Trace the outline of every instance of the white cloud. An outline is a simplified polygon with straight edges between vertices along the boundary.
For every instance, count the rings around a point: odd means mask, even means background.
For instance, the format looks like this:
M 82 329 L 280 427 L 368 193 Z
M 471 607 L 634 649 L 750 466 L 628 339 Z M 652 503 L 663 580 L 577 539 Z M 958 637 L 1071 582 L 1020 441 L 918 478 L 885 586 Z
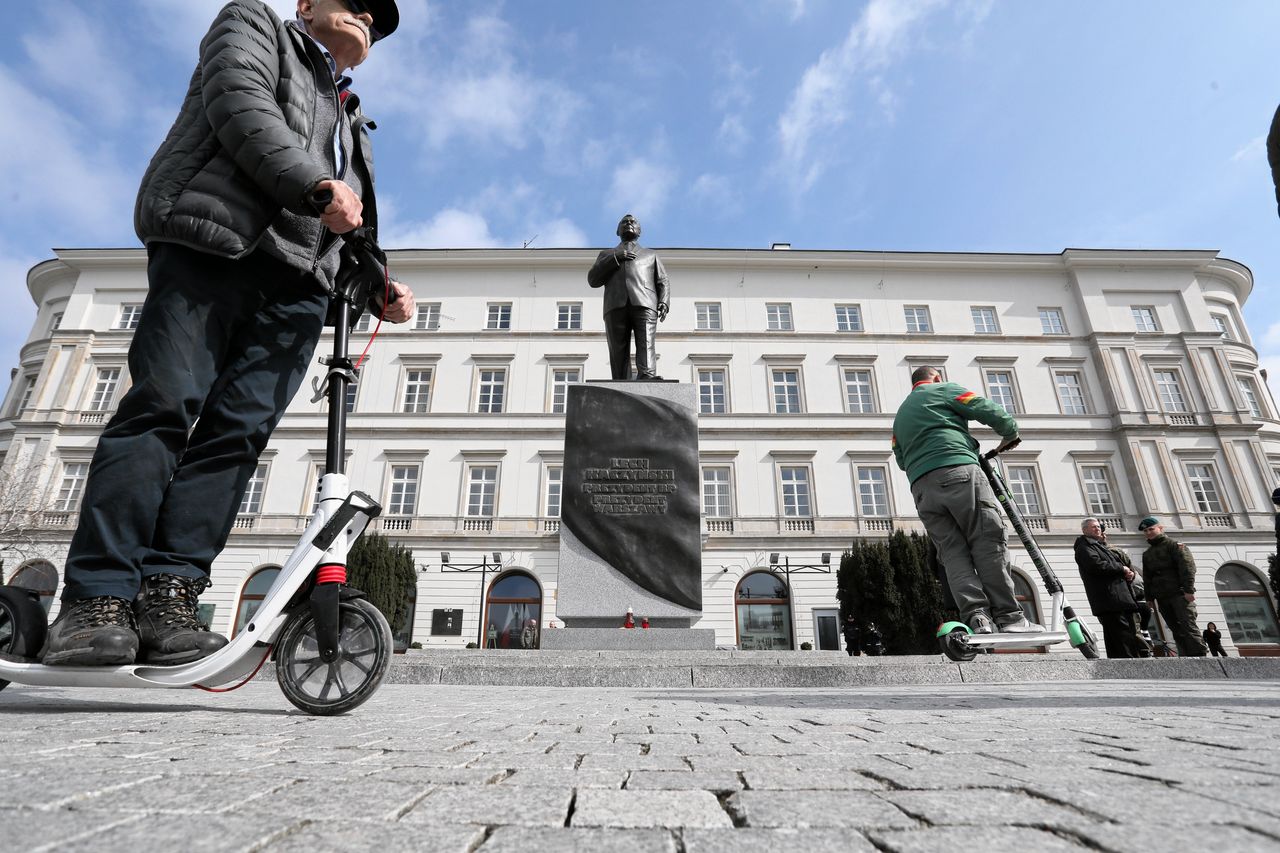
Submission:
M 704 173 L 695 180 L 689 191 L 690 199 L 722 215 L 740 210 L 742 206 L 741 197 L 735 185 L 727 176 L 708 173 Z
M 1266 158 L 1266 135 L 1260 135 L 1241 146 L 1231 157 L 1232 162 L 1264 162 Z
M 646 157 L 636 157 L 622 164 L 615 169 L 606 202 L 606 209 L 617 212 L 618 218 L 629 212 L 642 220 L 662 211 L 675 184 L 676 172 L 672 167 Z
M 226 0 L 135 0 L 141 12 L 140 18 L 145 27 L 141 29 L 150 35 L 152 44 L 164 48 L 173 55 L 189 57 L 193 67 L 198 55 L 198 45 L 218 13 L 226 4 Z M 295 16 L 297 5 L 295 0 L 266 0 L 267 4 L 283 19 L 290 19 Z M 405 0 L 401 0 L 398 6 L 405 7 Z
M 385 230 L 380 236 L 380 242 L 389 248 L 495 248 L 501 244 L 492 234 L 485 217 L 477 213 L 453 208 L 448 208 L 439 212 L 426 222 L 401 224 Z
M 886 68 L 906 49 L 914 26 L 941 4 L 942 0 L 871 0 L 840 45 L 824 52 L 804 73 L 777 125 L 783 165 L 801 191 L 810 187 L 822 172 L 825 164 L 823 153 L 813 151 L 815 139 L 829 134 L 846 123 L 852 116 L 851 100 L 861 76 Z M 882 103 L 892 104 L 893 94 L 882 81 L 877 87 L 876 97 Z

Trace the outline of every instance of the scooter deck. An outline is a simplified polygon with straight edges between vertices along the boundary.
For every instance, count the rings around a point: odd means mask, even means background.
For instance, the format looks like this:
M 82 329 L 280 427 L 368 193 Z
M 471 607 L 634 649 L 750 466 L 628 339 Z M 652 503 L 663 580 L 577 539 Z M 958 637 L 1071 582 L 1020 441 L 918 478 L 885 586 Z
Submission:
M 162 665 L 139 663 L 117 666 L 46 666 L 35 659 L 0 653 L 0 679 L 27 686 L 71 687 L 169 688 L 200 686 L 212 687 L 229 683 L 247 676 L 261 661 L 267 647 L 257 643 L 234 660 L 212 662 L 214 656 L 182 664 Z

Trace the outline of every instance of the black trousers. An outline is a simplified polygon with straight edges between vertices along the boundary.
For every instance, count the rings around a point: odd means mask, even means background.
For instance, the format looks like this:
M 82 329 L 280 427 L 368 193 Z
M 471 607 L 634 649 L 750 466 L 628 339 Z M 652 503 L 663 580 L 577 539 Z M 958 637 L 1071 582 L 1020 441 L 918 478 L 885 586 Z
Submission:
M 1107 658 L 1140 658 L 1139 641 L 1136 632 L 1132 612 L 1094 614 L 1102 627 Z
M 657 320 L 657 311 L 639 306 L 629 305 L 605 313 L 604 320 L 613 380 L 624 380 L 629 378 L 631 339 L 635 338 L 635 353 L 637 379 L 651 379 L 656 377 L 656 355 L 655 344 Z
M 328 299 L 315 282 L 283 263 L 257 252 L 241 260 L 224 259 L 170 243 L 149 246 L 149 289 L 127 358 L 133 385 L 101 435 L 89 471 L 65 570 L 64 603 L 105 594 L 132 600 L 143 576 L 164 573 L 194 578 L 208 577 L 213 559 L 224 547 L 245 489 L 271 433 L 303 379 L 323 326 Z

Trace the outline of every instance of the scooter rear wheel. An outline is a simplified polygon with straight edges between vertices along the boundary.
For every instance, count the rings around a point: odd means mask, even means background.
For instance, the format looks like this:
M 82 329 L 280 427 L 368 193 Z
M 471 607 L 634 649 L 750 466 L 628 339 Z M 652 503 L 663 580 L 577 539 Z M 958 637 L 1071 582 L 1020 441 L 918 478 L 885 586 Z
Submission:
M 300 709 L 315 715 L 338 715 L 354 709 L 371 697 L 379 686 L 388 668 L 393 647 L 393 638 L 389 625 L 380 611 L 364 599 L 353 599 L 340 602 L 338 656 L 327 664 L 320 657 L 315 621 L 309 607 L 301 607 L 285 626 L 277 647 L 276 665 L 278 682 L 287 699 Z
M 1096 639 L 1092 633 L 1082 623 L 1082 627 L 1085 637 L 1085 642 L 1077 647 L 1086 659 L 1095 660 L 1100 658 Z
M 26 589 L 0 586 L 0 653 L 30 660 L 38 656 L 43 645 L 47 630 L 47 617 L 37 595 Z M 11 682 L 0 678 L 0 690 Z
M 959 662 L 973 661 L 977 654 L 977 649 L 969 645 L 967 638 L 970 632 L 963 627 L 957 627 L 939 638 L 939 644 L 944 655 L 951 660 Z

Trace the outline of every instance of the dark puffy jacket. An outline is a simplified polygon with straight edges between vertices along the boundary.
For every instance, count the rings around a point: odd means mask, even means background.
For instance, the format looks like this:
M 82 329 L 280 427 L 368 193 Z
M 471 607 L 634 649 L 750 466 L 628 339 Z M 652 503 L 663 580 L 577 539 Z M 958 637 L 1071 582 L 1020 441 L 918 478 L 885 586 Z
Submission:
M 1125 567 L 1105 544 L 1095 539 L 1082 535 L 1076 539 L 1074 546 L 1075 559 L 1084 583 L 1086 595 L 1094 615 L 1136 611 L 1138 607 L 1125 576 Z
M 1146 594 L 1151 599 L 1171 598 L 1182 594 L 1194 594 L 1196 566 L 1191 554 L 1182 543 L 1177 542 L 1166 535 L 1162 534 L 1149 541 L 1148 548 L 1143 555 L 1143 578 Z
M 340 109 L 337 91 L 322 54 L 305 34 L 285 22 L 259 0 L 233 0 L 222 9 L 200 45 L 201 55 L 179 115 L 144 174 L 135 208 L 135 231 L 144 243 L 158 241 L 178 243 L 222 256 L 238 259 L 256 248 L 271 225 L 292 215 L 311 217 L 307 237 L 286 251 L 288 262 L 303 269 L 316 268 L 325 231 L 306 205 L 307 193 L 320 181 L 333 178 L 332 128 Z M 356 131 L 351 161 L 359 160 L 365 171 L 366 224 L 371 224 L 372 173 L 370 148 L 363 118 L 351 116 Z M 318 114 L 329 118 L 319 127 Z

